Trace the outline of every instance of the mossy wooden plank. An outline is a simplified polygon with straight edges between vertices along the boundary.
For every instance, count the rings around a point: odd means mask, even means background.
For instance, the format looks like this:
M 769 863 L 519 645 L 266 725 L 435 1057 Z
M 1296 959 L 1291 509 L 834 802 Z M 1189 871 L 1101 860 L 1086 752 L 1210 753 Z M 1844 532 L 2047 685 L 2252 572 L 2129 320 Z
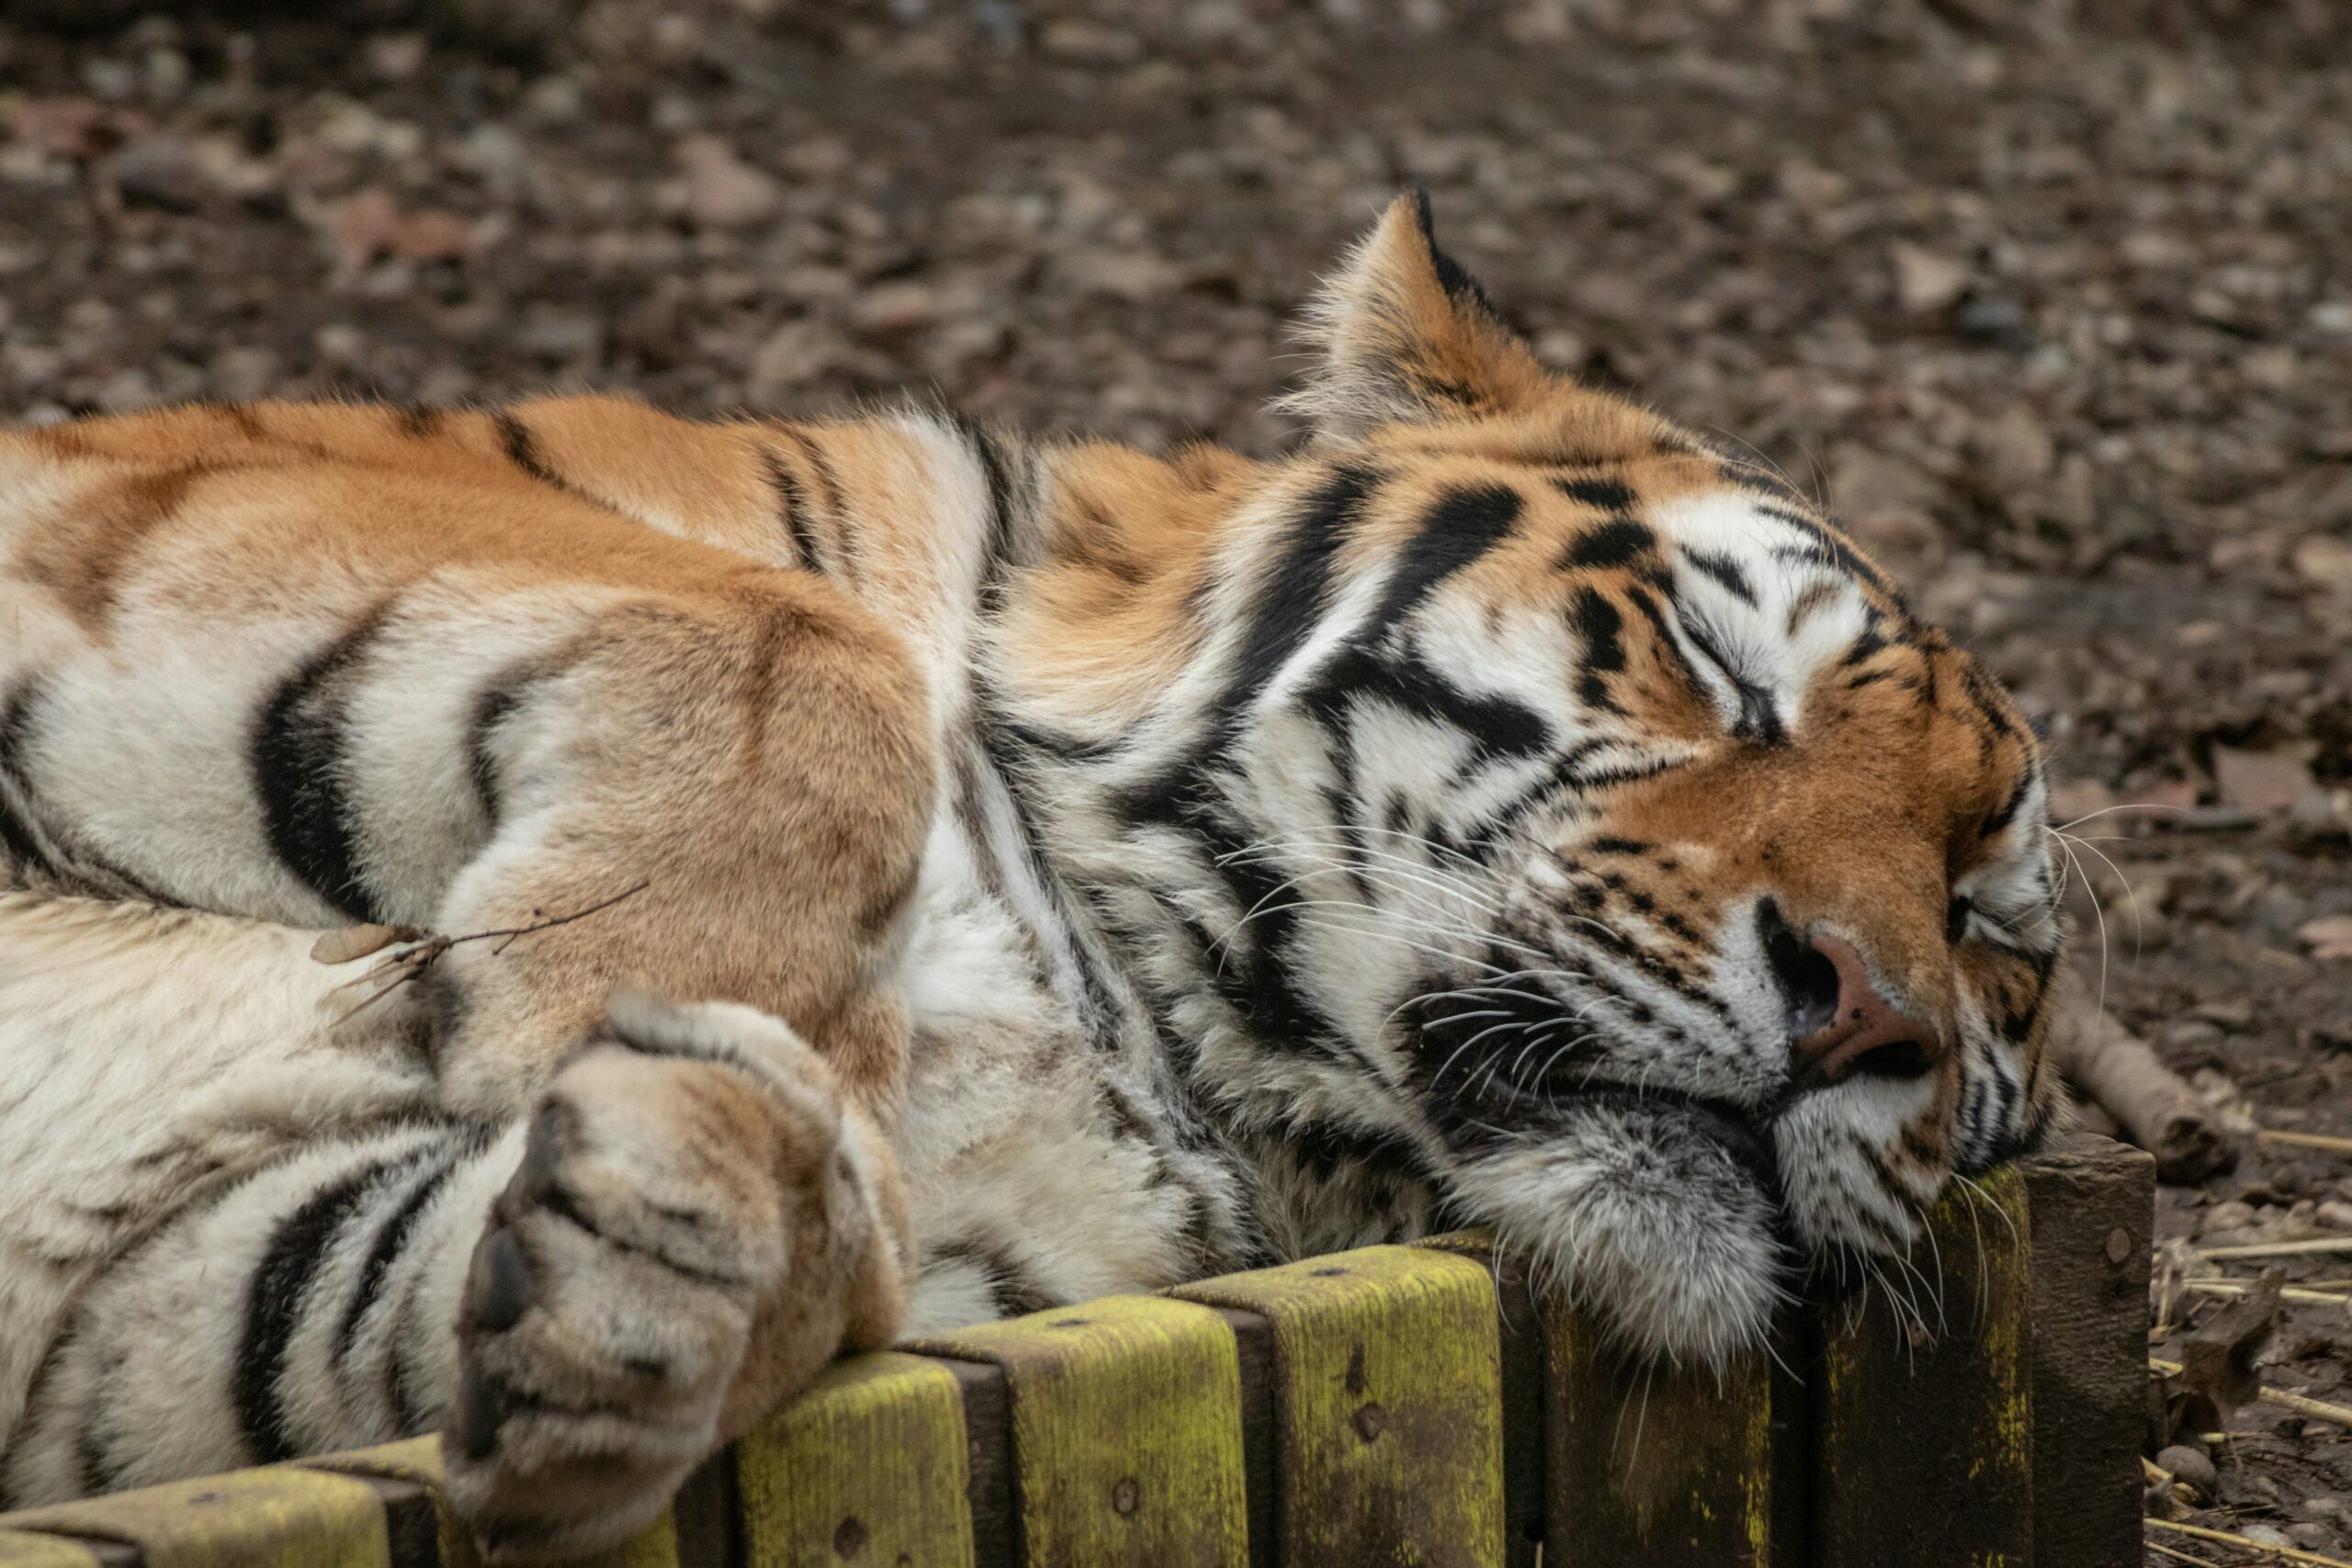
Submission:
M 1777 1568 L 1774 1477 L 1773 1382 L 1768 1358 L 1751 1351 L 1723 1371 L 1635 1362 L 1611 1347 L 1591 1319 L 1554 1298 L 1545 1302 L 1547 1506 L 1546 1563 L 1576 1568 L 1634 1562 L 1665 1568 Z
M 1478 1264 L 1435 1251 L 1380 1247 L 1187 1285 L 1172 1292 L 1183 1299 L 1260 1314 L 1273 1326 L 1281 1562 L 1292 1568 L 1371 1568 L 1376 1564 L 1490 1566 L 1503 1556 L 1501 1409 L 1498 1307 L 1492 1279 Z
M 100 1568 L 100 1559 L 83 1544 L 58 1537 L 0 1528 L 0 1568 Z
M 797 1568 L 800 1564 L 865 1562 L 902 1568 L 967 1568 L 974 1562 L 974 1539 L 967 1495 L 967 1438 L 958 1380 L 944 1366 L 915 1356 L 879 1353 L 836 1365 L 803 1393 L 774 1413 L 738 1443 L 734 1458 L 748 1561 L 755 1568 Z
M 27 1530 L 55 1529 L 137 1547 L 146 1568 L 392 1568 L 384 1506 L 374 1488 L 352 1478 L 285 1466 L 241 1471 L 31 1510 L 8 1517 L 10 1527 Z
M 2154 1160 L 2141 1150 L 2102 1138 L 2081 1136 L 2019 1163 L 2031 1212 L 2034 1552 L 2042 1568 L 2128 1568 L 2141 1560 L 2140 1454 L 2143 1427 Z
M 1080 1305 L 931 1337 L 913 1349 L 1001 1366 L 1008 1384 L 1020 1531 L 1029 1568 L 1243 1568 L 1248 1556 L 1238 1358 L 1231 1330 L 1212 1308 L 1159 1298 L 1107 1297 Z
M 1819 1568 L 2027 1568 L 2033 1561 L 2030 1224 L 2021 1175 L 2008 1167 L 1951 1191 L 1928 1217 L 1928 1238 L 1914 1248 L 1907 1271 L 1883 1270 L 1905 1283 L 1905 1300 L 1893 1303 L 1883 1282 L 1875 1281 L 1859 1304 L 1827 1308 L 1823 1356 L 1813 1384 L 1818 1447 L 1814 1469 L 1813 1529 Z
M 301 1468 L 411 1482 L 425 1488 L 431 1494 L 440 1522 L 440 1553 L 442 1568 L 479 1568 L 482 1562 L 469 1532 L 447 1502 L 441 1439 L 435 1435 L 300 1461 Z M 681 1568 L 673 1523 L 666 1513 L 630 1540 L 588 1557 L 566 1560 L 571 1568 Z
M 1474 1262 L 1493 1280 L 1498 1311 L 1501 1390 L 1500 1399 L 1505 1544 L 1500 1568 L 1536 1568 L 1540 1562 L 1545 1518 L 1544 1352 L 1541 1300 L 1531 1283 L 1525 1258 L 1500 1247 L 1491 1229 L 1481 1227 L 1441 1234 L 1409 1244 L 1414 1248 L 1438 1251 Z

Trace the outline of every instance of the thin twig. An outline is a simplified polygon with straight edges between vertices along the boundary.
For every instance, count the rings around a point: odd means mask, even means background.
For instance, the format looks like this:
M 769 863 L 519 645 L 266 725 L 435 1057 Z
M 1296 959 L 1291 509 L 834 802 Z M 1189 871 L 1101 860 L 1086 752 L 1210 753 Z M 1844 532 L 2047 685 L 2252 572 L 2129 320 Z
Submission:
M 2262 1143 L 2318 1149 L 2352 1156 L 2352 1138 L 2324 1134 L 2262 1128 L 2256 1132 L 2255 1137 Z
M 2352 1253 L 2352 1235 L 2333 1235 L 2311 1239 L 2198 1249 L 2197 1256 L 2207 1258 L 2250 1258 L 2313 1254 Z
M 2345 1560 L 2302 1551 L 2295 1548 L 2277 1546 L 2242 1535 L 2150 1517 L 2142 1521 L 2147 1526 L 2254 1551 L 2291 1562 L 2315 1565 L 2319 1568 L 2352 1568 Z
M 2148 1550 L 2180 1562 L 2198 1565 L 2201 1568 L 2221 1568 L 2211 1560 L 2199 1557 L 2166 1547 L 2156 1541 L 2144 1541 L 2143 1545 Z
M 481 931 L 453 936 L 434 936 L 387 962 L 399 972 L 390 981 L 334 1021 L 338 1027 L 417 978 L 450 949 L 465 943 L 496 940 L 500 944 L 492 950 L 494 955 L 501 954 L 520 938 L 578 921 L 608 908 L 650 886 L 649 880 L 572 912 L 544 918 L 519 926 Z
M 2232 1297 L 2243 1295 L 2252 1287 L 2242 1281 L 2216 1280 L 2189 1280 L 2179 1282 L 2182 1288 L 2199 1294 Z M 2296 1287 L 2282 1287 L 2280 1293 L 2283 1300 L 2322 1304 L 2352 1305 L 2352 1294 L 2332 1293 Z

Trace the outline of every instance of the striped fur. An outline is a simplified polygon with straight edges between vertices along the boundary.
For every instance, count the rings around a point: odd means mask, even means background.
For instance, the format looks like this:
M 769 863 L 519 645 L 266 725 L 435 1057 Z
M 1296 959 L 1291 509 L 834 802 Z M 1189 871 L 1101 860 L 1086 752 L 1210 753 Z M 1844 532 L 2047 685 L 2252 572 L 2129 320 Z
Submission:
M 2009 703 L 1802 495 L 1656 416 L 1545 374 L 1402 200 L 1347 261 L 1316 310 L 1323 365 L 1292 400 L 1315 438 L 1283 459 L 1027 441 L 915 411 L 833 424 L 689 424 L 611 399 L 557 399 L 488 414 L 277 405 L 189 409 L 1 439 L 0 841 L 22 887 L 0 906 L 0 1189 L 28 1196 L 0 1226 L 0 1485 L 17 1503 L 442 1427 L 468 1515 L 503 1556 L 586 1549 L 650 1516 L 690 1465 L 844 1347 L 1473 1219 L 1494 1223 L 1646 1354 L 1718 1360 L 1758 1340 L 1775 1302 L 1817 1267 L 1895 1268 L 1942 1183 L 2032 1144 L 2058 1103 L 2041 1045 L 2060 942 L 2039 748 Z M 1789 936 L 1832 933 L 1955 1049 L 1930 1067 L 1808 1083 L 1792 1055 Z M 317 930 L 381 921 L 371 954 L 309 956 Z

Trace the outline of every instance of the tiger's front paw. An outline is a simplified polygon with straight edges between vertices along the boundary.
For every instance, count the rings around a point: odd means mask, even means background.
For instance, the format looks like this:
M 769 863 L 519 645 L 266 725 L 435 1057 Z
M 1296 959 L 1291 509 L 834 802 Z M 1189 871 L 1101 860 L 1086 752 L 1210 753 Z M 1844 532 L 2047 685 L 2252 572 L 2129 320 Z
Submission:
M 807 1382 L 836 1352 L 887 1344 L 900 1320 L 914 1255 L 895 1168 L 877 1132 L 838 1096 L 827 1066 L 782 1023 L 751 1010 L 721 1004 L 680 1006 L 630 995 L 615 998 L 606 1032 L 565 1061 L 535 1112 L 526 1152 L 474 1251 L 458 1325 L 461 1393 L 446 1445 L 452 1497 L 493 1559 L 571 1555 L 610 1543 L 655 1518 L 694 1465 Z

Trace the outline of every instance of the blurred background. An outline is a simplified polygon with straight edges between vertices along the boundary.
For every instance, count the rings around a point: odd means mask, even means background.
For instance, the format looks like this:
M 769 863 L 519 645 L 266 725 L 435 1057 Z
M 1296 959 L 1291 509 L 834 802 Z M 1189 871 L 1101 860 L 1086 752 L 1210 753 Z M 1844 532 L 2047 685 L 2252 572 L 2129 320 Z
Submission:
M 187 399 L 361 394 L 446 404 L 582 385 L 634 389 L 676 411 L 826 411 L 906 390 L 1034 428 L 1097 430 L 1153 445 L 1205 434 L 1264 453 L 1293 436 L 1262 405 L 1291 367 L 1285 325 L 1317 272 L 1398 186 L 1430 186 L 1443 236 L 1548 359 L 1747 444 L 1828 503 L 2014 685 L 2056 750 L 2086 964 L 2120 1019 L 2185 1077 L 2228 1145 L 2162 1191 L 2161 1354 L 2254 1275 L 2203 1250 L 2352 1234 L 2352 9 L 2324 0 L 1188 0 L 1179 3 L 419 0 L 151 6 L 108 0 L 14 0 L 0 11 L 0 398 L 10 419 L 40 421 Z M 2256 1404 L 2228 1416 L 2209 1472 L 2163 1506 L 2276 1544 L 2328 1553 L 2352 1542 L 2352 1447 L 2342 1427 Z M 2300 1290 L 2265 1352 L 2264 1382 L 2345 1400 L 2349 1252 L 2285 1258 Z M 2180 1542 L 2214 1563 L 2257 1560 L 2216 1542 Z

